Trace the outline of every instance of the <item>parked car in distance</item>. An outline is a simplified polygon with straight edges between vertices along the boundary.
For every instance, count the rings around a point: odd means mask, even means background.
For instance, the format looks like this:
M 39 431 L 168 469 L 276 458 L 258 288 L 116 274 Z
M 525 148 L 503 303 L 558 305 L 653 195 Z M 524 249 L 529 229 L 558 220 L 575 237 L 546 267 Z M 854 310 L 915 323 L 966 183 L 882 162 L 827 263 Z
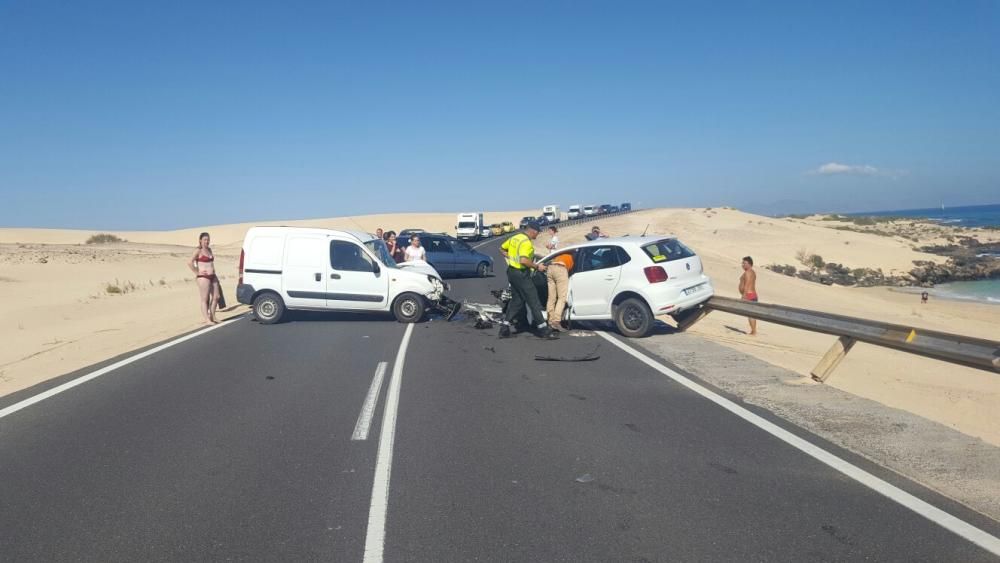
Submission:
M 494 261 L 492 257 L 473 249 L 469 244 L 454 237 L 443 234 L 426 234 L 420 234 L 420 242 L 426 253 L 426 262 L 442 276 L 453 277 L 469 275 L 483 277 L 488 276 L 493 270 Z M 397 243 L 407 247 L 410 243 L 409 236 L 402 236 L 397 238 Z
M 392 312 L 400 322 L 416 322 L 422 319 L 426 310 L 440 303 L 446 288 L 439 273 L 428 265 L 404 269 L 397 266 L 383 240 L 367 233 L 315 228 L 289 227 L 251 227 L 245 235 L 239 261 L 239 279 L 236 292 L 238 302 L 251 306 L 254 317 L 263 325 L 280 322 L 287 310 L 306 310 L 372 312 Z
M 536 221 L 535 217 L 531 216 L 524 216 L 520 221 L 518 228 L 520 229 L 524 229 L 528 223 L 535 221 Z
M 490 226 L 488 226 L 484 225 L 481 230 L 481 238 L 491 238 L 493 235 L 492 231 Z
M 615 205 L 611 205 L 609 211 L 611 213 L 617 213 L 621 210 L 620 209 L 619 207 Z
M 490 226 L 491 235 L 495 236 L 499 236 L 505 233 L 502 224 L 498 223 L 495 223 Z
M 515 227 L 513 223 L 509 221 L 505 221 L 501 223 L 503 233 L 510 233 L 516 231 Z
M 599 206 L 598 211 L 599 214 L 606 214 L 610 212 L 611 212 L 611 205 L 609 204 L 603 204 Z
M 400 231 L 397 236 L 416 234 L 419 234 L 427 232 L 426 230 L 418 228 L 412 228 L 410 229 L 405 229 Z
M 582 216 L 581 205 L 577 204 L 573 204 L 568 208 L 567 217 L 570 220 L 577 219 Z
M 697 308 L 715 294 L 710 278 L 704 274 L 702 262 L 695 252 L 673 237 L 653 235 L 641 237 L 606 238 L 567 247 L 545 258 L 542 262 L 547 262 L 560 254 L 572 253 L 575 265 L 569 280 L 569 296 L 565 315 L 573 320 L 611 320 L 623 335 L 630 337 L 646 336 L 654 326 L 655 315 L 667 314 L 675 316 Z
M 583 207 L 583 216 L 592 216 L 597 215 L 597 205 L 587 205 Z
M 628 202 L 624 202 L 619 206 L 621 211 L 631 211 L 632 207 L 630 203 Z
M 552 223 L 552 222 L 547 216 L 543 214 L 538 217 L 535 221 L 538 225 L 544 227 Z

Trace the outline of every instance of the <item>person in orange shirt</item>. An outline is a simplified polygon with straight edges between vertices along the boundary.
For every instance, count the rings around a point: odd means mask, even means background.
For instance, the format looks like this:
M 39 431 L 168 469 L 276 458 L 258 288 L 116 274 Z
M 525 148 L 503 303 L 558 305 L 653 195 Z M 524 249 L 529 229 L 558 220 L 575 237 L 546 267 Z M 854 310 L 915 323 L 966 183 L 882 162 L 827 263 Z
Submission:
M 547 310 L 548 324 L 554 330 L 559 332 L 562 328 L 561 321 L 568 293 L 569 275 L 573 268 L 574 264 L 572 253 L 566 252 L 557 255 L 549 261 L 549 267 L 546 273 L 548 290 Z

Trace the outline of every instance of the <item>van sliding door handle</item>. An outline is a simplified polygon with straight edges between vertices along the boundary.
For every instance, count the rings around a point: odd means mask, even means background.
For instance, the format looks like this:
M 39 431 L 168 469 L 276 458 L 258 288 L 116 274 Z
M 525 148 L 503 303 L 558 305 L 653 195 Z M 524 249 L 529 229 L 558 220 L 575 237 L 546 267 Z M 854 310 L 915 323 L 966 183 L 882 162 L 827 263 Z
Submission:
M 317 282 L 321 281 L 321 273 L 316 273 L 314 274 L 315 280 Z
M 334 279 L 337 280 L 341 279 L 341 275 L 339 274 L 334 273 L 330 274 L 330 279 Z

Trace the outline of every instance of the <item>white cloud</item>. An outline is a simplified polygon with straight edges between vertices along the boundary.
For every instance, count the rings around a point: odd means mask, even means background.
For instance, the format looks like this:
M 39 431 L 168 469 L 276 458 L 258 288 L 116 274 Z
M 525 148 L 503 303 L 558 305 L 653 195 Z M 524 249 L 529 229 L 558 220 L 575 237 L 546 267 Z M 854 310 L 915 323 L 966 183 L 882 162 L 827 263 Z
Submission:
M 820 166 L 811 172 L 812 174 L 823 175 L 848 175 L 871 176 L 883 175 L 885 173 L 872 165 L 857 165 L 843 164 L 835 162 L 830 162 Z

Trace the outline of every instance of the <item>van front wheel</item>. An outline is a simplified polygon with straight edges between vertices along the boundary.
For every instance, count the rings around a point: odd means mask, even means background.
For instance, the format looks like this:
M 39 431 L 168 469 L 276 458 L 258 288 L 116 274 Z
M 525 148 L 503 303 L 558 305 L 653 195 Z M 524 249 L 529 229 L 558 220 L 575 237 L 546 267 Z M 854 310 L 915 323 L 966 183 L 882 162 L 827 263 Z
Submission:
M 259 323 L 266 324 L 274 324 L 280 321 L 285 311 L 285 307 L 281 298 L 276 294 L 269 292 L 258 295 L 254 300 L 253 305 L 253 313 Z
M 402 293 L 395 301 L 393 305 L 393 314 L 398 321 L 404 323 L 412 323 L 419 322 L 423 317 L 426 311 L 426 307 L 424 298 L 414 293 Z

